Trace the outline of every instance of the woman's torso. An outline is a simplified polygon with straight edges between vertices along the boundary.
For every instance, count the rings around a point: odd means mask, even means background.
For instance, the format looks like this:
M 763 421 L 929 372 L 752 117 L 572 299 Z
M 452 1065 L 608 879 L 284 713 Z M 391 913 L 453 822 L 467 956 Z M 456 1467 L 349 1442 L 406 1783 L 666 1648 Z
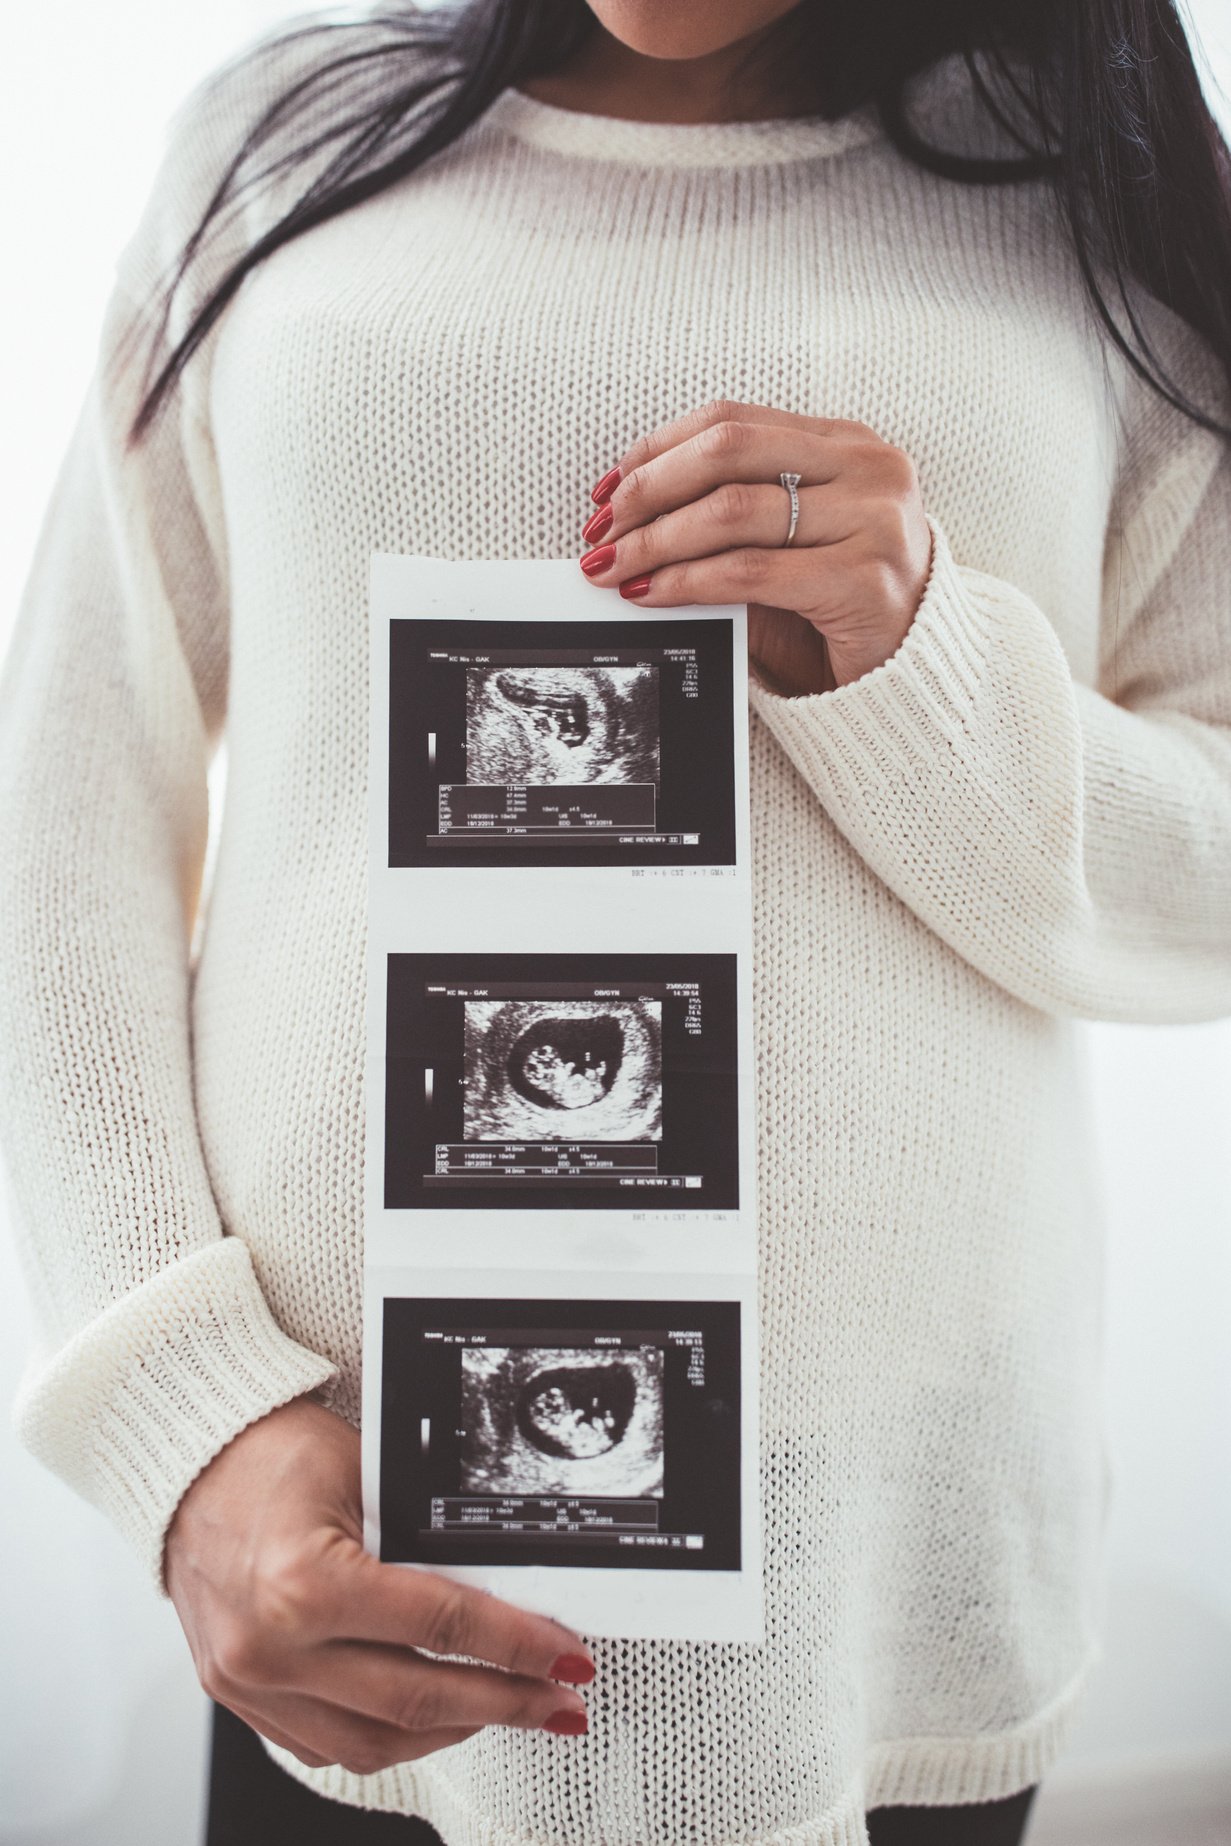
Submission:
M 1116 463 L 1113 408 L 1074 266 L 1050 231 L 1038 188 L 959 188 L 910 168 L 876 139 L 823 155 L 690 167 L 535 144 L 559 113 L 512 99 L 504 133 L 489 120 L 411 179 L 283 250 L 243 289 L 216 342 L 209 403 L 225 510 L 232 622 L 226 807 L 194 995 L 196 1094 L 206 1157 L 226 1224 L 249 1243 L 272 1307 L 287 1330 L 340 1364 L 335 1407 L 358 1420 L 362 1238 L 367 716 L 367 569 L 372 550 L 478 557 L 579 555 L 587 489 L 636 435 L 714 396 L 866 422 L 915 458 L 923 496 L 963 564 L 1013 581 L 1051 617 L 1078 680 L 1096 674 L 1102 548 Z M 1022 1005 L 961 960 L 866 869 L 754 713 L 751 740 L 768 1642 L 764 1649 L 600 1643 L 591 1737 L 579 1744 L 490 1732 L 412 1775 L 379 1778 L 381 1805 L 429 1801 L 446 1838 L 594 1842 L 766 1838 L 844 1811 L 869 1747 L 938 1730 L 962 1739 L 1030 1723 L 1083 1669 L 1090 1647 L 1103 1480 L 1097 1407 L 1099 1231 L 1088 1178 L 1079 1058 L 1068 1025 Z

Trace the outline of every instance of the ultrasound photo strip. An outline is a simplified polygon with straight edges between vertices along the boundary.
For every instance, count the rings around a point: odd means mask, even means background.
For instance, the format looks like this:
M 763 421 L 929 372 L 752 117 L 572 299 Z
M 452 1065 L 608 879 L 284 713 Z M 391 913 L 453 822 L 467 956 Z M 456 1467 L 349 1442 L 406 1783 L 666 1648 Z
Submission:
M 376 554 L 371 558 L 362 1477 L 365 1548 L 391 1565 L 438 1571 L 597 1635 L 739 1644 L 762 1641 L 751 895 L 745 608 L 627 611 L 580 580 L 572 560 L 463 561 Z

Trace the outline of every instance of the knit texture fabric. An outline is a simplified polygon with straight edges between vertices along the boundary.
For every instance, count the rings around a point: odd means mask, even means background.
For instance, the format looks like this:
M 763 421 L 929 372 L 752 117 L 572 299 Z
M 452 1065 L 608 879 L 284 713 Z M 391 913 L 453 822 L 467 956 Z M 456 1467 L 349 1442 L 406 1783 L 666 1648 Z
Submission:
M 356 1423 L 360 1404 L 369 565 L 373 549 L 463 558 L 579 556 L 588 488 L 636 436 L 715 397 L 861 421 L 914 457 L 935 547 L 917 618 L 894 658 L 841 691 L 793 698 L 750 688 L 766 1636 L 763 1647 L 600 1641 L 585 1739 L 494 1729 L 417 1764 L 362 1778 L 272 1754 L 307 1785 L 348 1803 L 426 1814 L 451 1846 L 863 1846 L 867 1806 L 994 1799 L 1040 1779 L 1057 1753 L 1099 1645 L 1107 1476 L 1100 1399 L 1102 1238 L 1077 1019 L 1203 1021 L 1231 1009 L 1231 451 L 1141 381 L 1097 323 L 1044 183 L 964 187 L 904 161 L 866 110 L 843 119 L 692 125 L 616 122 L 506 92 L 460 139 L 392 188 L 281 249 L 242 286 L 142 447 L 122 442 L 144 373 L 122 338 L 254 117 L 309 56 L 303 45 L 225 67 L 180 107 L 142 221 L 121 255 L 94 381 L 53 493 L 0 688 L 5 899 L 0 914 L 0 1132 L 41 1329 L 16 1412 L 27 1447 L 116 1521 L 159 1582 L 163 1535 L 184 1488 L 235 1433 L 307 1390 Z M 1227 418 L 1226 382 L 1197 334 L 1139 289 L 1134 304 L 1175 381 Z M 1015 151 L 968 101 L 959 60 L 918 84 L 919 120 L 942 145 Z M 233 253 L 288 203 L 285 172 L 207 244 L 169 334 Z M 202 913 L 208 764 L 225 733 L 228 792 Z M 596 588 L 596 612 L 634 607 Z

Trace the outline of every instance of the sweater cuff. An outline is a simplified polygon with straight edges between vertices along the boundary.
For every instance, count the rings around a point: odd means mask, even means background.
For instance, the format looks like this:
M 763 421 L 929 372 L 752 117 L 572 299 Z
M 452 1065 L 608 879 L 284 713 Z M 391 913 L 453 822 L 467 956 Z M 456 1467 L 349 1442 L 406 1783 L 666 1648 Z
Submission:
M 233 1436 L 270 1411 L 328 1381 L 338 1368 L 281 1331 L 259 1287 L 247 1245 L 229 1234 L 164 1269 L 102 1312 L 49 1360 L 30 1363 L 13 1407 L 16 1436 L 33 1455 L 106 1515 L 136 1550 L 164 1596 L 163 1541 L 183 1492 Z
M 914 620 L 895 653 L 885 662 L 844 686 L 828 691 L 792 696 L 773 693 L 759 681 L 750 682 L 750 701 L 816 790 L 865 782 L 869 763 L 880 777 L 887 769 L 905 774 L 935 763 L 938 745 L 960 747 L 968 731 L 988 652 L 988 630 L 964 583 L 942 526 L 931 514 L 925 514 L 933 539 L 931 568 Z

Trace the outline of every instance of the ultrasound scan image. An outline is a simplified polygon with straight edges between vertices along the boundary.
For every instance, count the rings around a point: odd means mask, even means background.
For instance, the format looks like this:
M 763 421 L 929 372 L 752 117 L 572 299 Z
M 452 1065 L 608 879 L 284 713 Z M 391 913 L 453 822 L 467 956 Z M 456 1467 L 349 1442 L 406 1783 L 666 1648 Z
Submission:
M 463 1135 L 466 1141 L 551 1141 L 636 1142 L 662 1139 L 662 1009 L 660 1000 L 637 999 L 605 1001 L 464 1001 L 464 1068 Z
M 663 1353 L 659 1346 L 634 1350 L 596 1350 L 592 1348 L 465 1348 L 461 1355 L 461 1492 L 479 1494 L 605 1496 L 639 1499 L 663 1496 Z
M 648 664 L 638 666 L 475 668 L 466 669 L 466 776 L 468 785 L 659 784 L 659 707 L 658 668 Z

